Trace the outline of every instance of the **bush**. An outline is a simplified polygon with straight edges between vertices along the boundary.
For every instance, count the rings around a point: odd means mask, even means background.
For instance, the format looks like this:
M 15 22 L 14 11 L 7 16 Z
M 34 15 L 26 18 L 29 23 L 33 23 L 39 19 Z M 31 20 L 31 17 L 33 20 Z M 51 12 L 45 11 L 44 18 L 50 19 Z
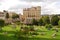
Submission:
M 33 32 L 29 34 L 33 35 L 39 35 L 39 33 L 35 32 Z
M 58 27 L 60 27 L 60 19 L 58 22 Z
M 20 40 L 21 39 L 23 34 L 21 33 L 23 32 L 19 31 L 17 33 L 16 31 L 14 37 L 16 37 Z
M 32 22 L 33 25 L 38 25 L 38 21 L 35 19 L 33 19 Z
M 20 25 L 20 21 L 18 21 L 14 22 L 18 25 Z
M 19 17 L 19 15 L 15 13 L 15 14 L 12 15 L 12 19 L 20 18 Z
M 40 26 L 44 25 L 46 23 L 43 22 L 43 18 L 41 18 L 38 23 Z
M 44 16 L 43 18 L 43 22 L 46 24 L 44 25 L 49 24 L 50 24 L 50 21 L 49 16 Z
M 30 29 L 30 31 L 34 31 L 34 26 L 31 26 Z
M 0 27 L 4 27 L 5 22 L 3 21 L 5 20 L 0 19 Z
M 45 27 L 48 28 L 49 31 L 52 27 L 52 25 L 50 24 L 46 24 Z
M 21 31 L 23 35 L 25 35 L 29 33 L 29 27 L 21 27 Z
M 6 25 L 11 25 L 11 23 L 6 23 L 3 25 L 8 26 Z
M 51 24 L 55 26 L 59 24 L 58 23 L 59 19 L 57 15 L 53 15 L 55 16 L 52 16 L 51 20 Z

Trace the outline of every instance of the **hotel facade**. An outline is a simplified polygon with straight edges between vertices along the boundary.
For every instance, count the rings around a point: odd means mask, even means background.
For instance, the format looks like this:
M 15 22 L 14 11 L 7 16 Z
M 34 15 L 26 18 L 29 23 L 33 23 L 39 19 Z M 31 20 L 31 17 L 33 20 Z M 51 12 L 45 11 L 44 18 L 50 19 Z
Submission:
M 21 23 L 27 24 L 31 24 L 33 19 L 38 20 L 42 17 L 41 14 L 41 8 L 42 7 L 39 6 L 35 7 L 27 8 L 23 9 L 23 15 L 20 14 L 20 19 Z

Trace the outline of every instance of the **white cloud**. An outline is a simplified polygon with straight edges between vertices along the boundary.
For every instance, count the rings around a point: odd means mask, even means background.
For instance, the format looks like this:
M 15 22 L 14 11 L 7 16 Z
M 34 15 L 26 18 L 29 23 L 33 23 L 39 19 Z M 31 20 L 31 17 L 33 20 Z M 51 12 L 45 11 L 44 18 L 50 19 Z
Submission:
M 19 4 L 19 1 L 15 0 L 4 0 L 0 3 L 3 5 L 0 5 L 0 10 L 9 10 L 7 9 L 14 5 Z
M 18 12 L 22 13 L 22 9 L 25 8 L 31 7 L 34 6 L 41 6 L 42 12 L 42 14 L 60 14 L 60 5 L 59 7 L 60 3 L 60 0 L 1 0 L 0 3 L 0 10 L 7 10 L 14 11 L 20 13 Z
M 60 7 L 56 5 L 58 2 L 54 2 L 50 4 L 47 3 L 43 8 L 42 11 L 43 15 L 44 13 L 49 14 L 60 14 Z

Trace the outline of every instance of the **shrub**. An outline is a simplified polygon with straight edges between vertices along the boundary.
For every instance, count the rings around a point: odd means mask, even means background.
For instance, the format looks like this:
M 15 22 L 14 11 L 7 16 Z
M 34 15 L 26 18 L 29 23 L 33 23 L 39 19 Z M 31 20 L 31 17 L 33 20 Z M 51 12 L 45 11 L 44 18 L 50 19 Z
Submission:
M 19 15 L 15 13 L 14 15 L 13 13 L 12 19 L 20 18 L 19 17 Z
M 5 20 L 0 19 L 0 27 L 4 27 L 5 22 L 3 21 Z
M 60 27 L 60 19 L 58 22 L 58 27 Z
M 29 33 L 29 27 L 21 27 L 21 30 L 22 34 L 26 35 L 27 34 Z
M 20 25 L 20 21 L 18 21 L 14 22 L 18 25 Z
M 49 24 L 50 24 L 50 21 L 49 16 L 44 16 L 43 18 L 43 22 L 46 24 L 44 25 Z
M 43 22 L 43 18 L 41 18 L 38 23 L 40 26 L 44 25 L 46 23 Z
M 59 25 L 58 24 L 59 19 L 57 15 L 53 15 L 55 16 L 52 16 L 51 20 L 51 24 L 55 26 L 55 25 Z
M 49 31 L 52 27 L 52 25 L 50 24 L 46 24 L 45 27 L 48 28 Z
M 38 33 L 36 32 L 32 32 L 31 35 L 38 35 Z
M 38 25 L 38 21 L 35 19 L 33 19 L 32 22 L 33 25 Z
M 20 40 L 22 36 L 23 35 L 21 31 L 18 31 L 17 33 L 16 31 L 14 37 L 16 37 Z
M 30 26 L 30 31 L 34 31 L 34 26 Z

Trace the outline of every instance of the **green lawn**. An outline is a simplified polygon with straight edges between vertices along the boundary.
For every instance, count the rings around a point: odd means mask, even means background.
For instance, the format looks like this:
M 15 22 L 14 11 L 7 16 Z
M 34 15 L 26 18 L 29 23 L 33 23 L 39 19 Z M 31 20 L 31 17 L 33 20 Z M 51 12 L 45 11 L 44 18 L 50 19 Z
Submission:
M 16 32 L 20 30 L 20 26 L 17 26 L 16 29 L 11 27 L 13 26 L 11 25 L 10 25 L 3 27 L 1 32 L 0 30 L 0 40 L 19 40 L 17 39 L 22 40 L 60 40 L 60 29 L 59 27 L 59 32 L 57 32 L 57 34 L 56 38 L 52 38 L 52 34 L 56 32 L 53 30 L 48 31 L 50 30 L 48 30 L 44 27 L 36 26 L 35 28 L 39 29 L 38 30 L 37 32 L 40 34 L 42 32 L 46 33 L 44 34 L 46 35 L 41 35 L 31 36 L 31 35 L 27 37 L 25 37 L 17 38 L 15 35 Z M 4 34 L 4 32 L 7 32 L 7 34 Z
M 13 26 L 11 25 L 10 25 L 3 27 L 1 32 L 0 30 L 0 40 L 19 40 L 14 36 L 15 34 L 15 32 L 19 30 L 19 29 L 18 25 L 16 29 L 11 27 Z M 4 32 L 7 32 L 7 34 L 4 34 Z

